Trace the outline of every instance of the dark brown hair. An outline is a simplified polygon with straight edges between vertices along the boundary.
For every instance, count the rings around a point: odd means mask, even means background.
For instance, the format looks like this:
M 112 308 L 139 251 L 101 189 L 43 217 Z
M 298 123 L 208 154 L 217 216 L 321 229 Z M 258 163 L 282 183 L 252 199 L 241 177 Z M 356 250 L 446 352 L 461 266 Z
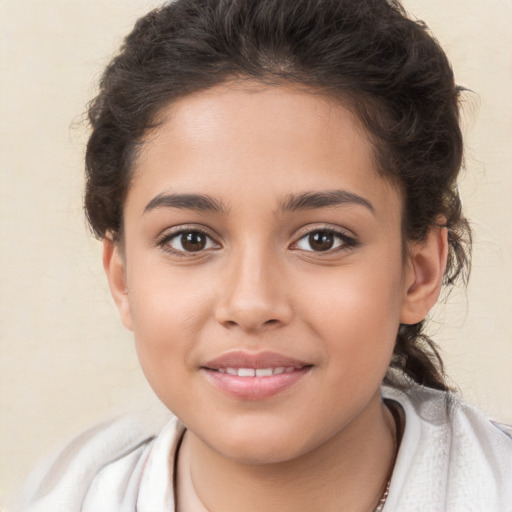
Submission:
M 448 227 L 450 251 L 444 282 L 450 286 L 459 277 L 468 278 L 471 236 L 468 224 L 462 214 L 456 180 L 462 163 L 463 149 L 458 106 L 460 92 L 445 54 L 423 23 L 411 20 L 396 0 L 176 0 L 151 12 L 139 20 L 102 76 L 99 93 L 90 105 L 89 114 L 92 130 L 86 153 L 86 213 L 94 233 L 101 238 L 110 232 L 119 239 L 123 228 L 123 205 L 130 183 L 132 166 L 143 137 L 155 124 L 157 115 L 164 106 L 187 94 L 200 91 L 229 80 L 254 80 L 274 84 L 297 84 L 342 100 L 349 105 L 365 126 L 374 145 L 377 168 L 400 188 L 404 201 L 403 224 L 404 240 L 420 241 L 440 220 Z M 447 389 L 440 358 L 435 345 L 423 331 L 424 322 L 400 326 L 391 367 L 420 384 L 440 389 Z M 393 372 L 388 372 L 388 381 L 393 381 Z

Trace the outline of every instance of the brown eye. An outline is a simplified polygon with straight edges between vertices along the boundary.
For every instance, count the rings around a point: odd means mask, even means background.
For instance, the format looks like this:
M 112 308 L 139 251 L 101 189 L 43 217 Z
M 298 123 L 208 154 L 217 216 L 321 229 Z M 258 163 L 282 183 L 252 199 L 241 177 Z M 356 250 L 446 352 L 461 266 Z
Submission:
M 312 231 L 302 237 L 295 243 L 293 248 L 309 252 L 324 252 L 358 246 L 358 241 L 342 232 L 329 229 L 320 229 L 318 230 Z
M 207 237 L 203 233 L 197 232 L 190 232 L 181 234 L 181 244 L 184 250 L 189 252 L 193 252 L 202 250 L 206 247 L 207 241 Z
M 183 231 L 165 237 L 160 243 L 161 246 L 170 248 L 174 253 L 196 253 L 201 251 L 215 248 L 216 246 L 215 242 L 204 232 L 197 230 L 189 230 Z
M 320 251 L 318 252 L 326 251 L 333 248 L 335 241 L 335 237 L 332 232 L 322 231 L 318 231 L 308 235 L 308 239 L 309 245 L 313 251 Z

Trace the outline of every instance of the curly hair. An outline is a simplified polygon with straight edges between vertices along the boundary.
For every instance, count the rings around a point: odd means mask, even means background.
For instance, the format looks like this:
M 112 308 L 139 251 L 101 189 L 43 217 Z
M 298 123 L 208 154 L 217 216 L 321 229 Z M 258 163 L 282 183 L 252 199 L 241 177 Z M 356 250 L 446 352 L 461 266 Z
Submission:
M 254 80 L 272 84 L 298 84 L 344 101 L 363 123 L 372 141 L 378 170 L 400 188 L 404 203 L 402 218 L 404 241 L 421 241 L 440 220 L 448 229 L 449 253 L 444 283 L 451 286 L 459 277 L 467 281 L 470 266 L 471 232 L 462 210 L 456 182 L 463 160 L 463 144 L 459 121 L 459 101 L 461 88 L 457 86 L 447 57 L 424 23 L 412 20 L 397 0 L 176 0 L 154 10 L 139 20 L 101 77 L 99 95 L 90 103 L 89 114 L 92 131 L 87 147 L 85 208 L 87 217 L 94 233 L 101 238 L 110 232 L 119 241 L 123 231 L 123 206 L 131 181 L 133 164 L 145 134 L 154 127 L 160 109 L 181 97 L 232 80 Z M 425 333 L 423 320 L 415 325 L 400 325 L 390 368 L 423 385 L 447 391 L 442 362 L 435 344 Z M 395 372 L 389 370 L 387 380 L 396 383 Z

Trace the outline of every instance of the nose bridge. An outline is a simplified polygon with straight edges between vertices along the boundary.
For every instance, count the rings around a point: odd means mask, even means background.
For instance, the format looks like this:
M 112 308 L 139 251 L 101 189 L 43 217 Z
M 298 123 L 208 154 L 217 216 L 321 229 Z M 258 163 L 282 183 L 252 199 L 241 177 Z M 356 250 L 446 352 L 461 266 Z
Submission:
M 279 276 L 282 275 L 278 259 L 271 249 L 262 245 L 249 242 L 233 249 L 231 256 L 226 263 L 227 267 L 226 281 L 222 285 L 224 291 L 218 307 L 217 316 L 219 321 L 227 326 L 237 325 L 245 330 L 254 330 L 287 323 L 291 317 L 291 307 L 288 301 Z

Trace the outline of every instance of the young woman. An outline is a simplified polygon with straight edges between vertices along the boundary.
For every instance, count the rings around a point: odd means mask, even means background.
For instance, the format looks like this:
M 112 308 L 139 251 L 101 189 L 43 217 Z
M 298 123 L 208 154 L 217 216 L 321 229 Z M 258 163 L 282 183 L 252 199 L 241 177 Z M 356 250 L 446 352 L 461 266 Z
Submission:
M 99 94 L 90 107 L 92 131 L 87 150 L 86 212 L 93 230 L 102 241 L 105 271 L 124 326 L 133 331 L 140 363 L 155 393 L 177 417 L 158 434 L 146 437 L 131 419 L 100 427 L 80 438 L 35 477 L 27 491 L 24 508 L 32 511 L 145 512 L 313 511 L 512 511 L 512 440 L 506 430 L 450 394 L 435 345 L 423 331 L 425 317 L 437 299 L 442 285 L 467 276 L 471 234 L 456 191 L 463 150 L 458 118 L 459 92 L 446 56 L 424 26 L 409 19 L 398 3 L 384 0 L 177 0 L 141 18 L 102 77 Z

